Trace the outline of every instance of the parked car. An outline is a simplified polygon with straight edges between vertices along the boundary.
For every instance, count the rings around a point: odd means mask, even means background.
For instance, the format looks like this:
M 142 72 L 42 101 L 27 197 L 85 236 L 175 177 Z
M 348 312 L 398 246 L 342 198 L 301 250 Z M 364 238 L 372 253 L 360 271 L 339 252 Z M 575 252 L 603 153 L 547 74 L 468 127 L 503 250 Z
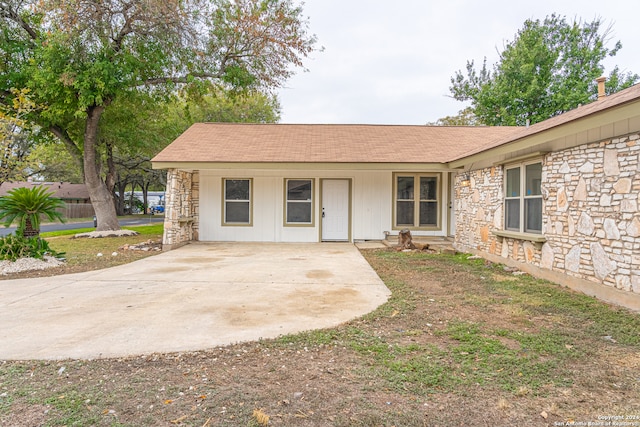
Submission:
M 162 205 L 155 205 L 150 208 L 150 213 L 153 214 L 163 214 L 165 211 L 165 207 Z

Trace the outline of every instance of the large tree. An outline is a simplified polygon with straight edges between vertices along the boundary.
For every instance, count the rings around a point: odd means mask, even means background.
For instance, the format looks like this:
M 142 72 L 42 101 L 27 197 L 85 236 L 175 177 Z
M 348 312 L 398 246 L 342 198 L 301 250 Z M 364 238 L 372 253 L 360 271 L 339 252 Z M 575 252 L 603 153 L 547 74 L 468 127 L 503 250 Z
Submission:
M 116 210 L 119 215 L 124 212 L 126 189 L 141 189 L 146 202 L 146 193 L 150 188 L 157 189 L 165 184 L 165 174 L 151 168 L 151 158 L 195 122 L 276 123 L 279 119 L 280 108 L 276 95 L 251 90 L 235 91 L 226 91 L 219 89 L 202 96 L 183 96 L 164 102 L 139 96 L 135 98 L 121 97 L 103 116 L 99 140 L 101 145 L 105 147 L 104 154 L 107 166 L 106 181 L 109 188 L 115 195 Z
M 32 100 L 28 97 L 28 90 L 24 89 L 20 91 L 12 90 L 13 102 L 9 105 L 0 105 L 0 185 L 7 181 L 22 180 L 31 173 L 30 168 L 32 165 L 29 158 L 30 152 L 33 147 L 32 130 L 30 125 L 25 119 L 36 107 Z
M 303 58 L 312 51 L 315 39 L 308 34 L 301 8 L 294 6 L 290 0 L 22 0 L 0 0 L 0 103 L 8 105 L 13 102 L 12 89 L 30 89 L 35 102 L 43 108 L 31 113 L 29 119 L 54 135 L 63 143 L 84 171 L 84 177 L 98 221 L 98 230 L 119 229 L 112 195 L 102 170 L 100 129 L 102 116 L 120 97 L 165 96 L 180 90 L 190 94 L 205 92 L 213 87 L 268 88 L 277 87 L 292 74 L 292 66 L 300 66 Z
M 49 182 L 62 181 L 78 184 L 83 182 L 82 170 L 77 163 L 71 156 L 62 143 L 53 138 L 49 141 L 44 141 L 35 145 L 30 151 L 28 159 L 32 169 L 32 174 L 36 180 Z
M 466 108 L 458 112 L 458 114 L 453 116 L 446 116 L 438 119 L 434 122 L 428 122 L 427 125 L 430 126 L 478 126 L 482 125 L 477 118 L 474 113 L 472 107 L 466 107 Z
M 150 159 L 195 122 L 277 123 L 280 117 L 280 105 L 275 95 L 256 91 L 217 91 L 203 96 L 191 97 L 176 97 L 165 102 L 151 97 L 119 97 L 102 116 L 98 139 L 101 150 L 102 162 L 105 166 L 104 181 L 115 186 L 109 190 L 114 191 L 116 211 L 119 216 L 124 213 L 127 189 L 142 190 L 144 194 L 148 189 L 160 189 L 165 183 L 164 172 L 151 169 Z M 78 183 L 83 182 L 81 169 L 75 165 L 72 158 L 59 141 L 54 140 L 41 143 L 32 148 L 28 159 L 32 174 L 46 181 L 67 181 Z
M 246 91 L 241 93 L 218 91 L 195 100 L 185 100 L 183 104 L 185 124 L 189 126 L 196 122 L 222 122 L 245 123 L 277 123 L 280 119 L 280 103 L 275 95 L 256 91 Z
M 454 98 L 461 101 L 470 101 L 473 113 L 482 124 L 489 125 L 522 125 L 539 122 L 590 102 L 597 98 L 597 85 L 595 80 L 605 72 L 602 63 L 605 58 L 615 56 L 622 46 L 618 40 L 612 47 L 608 46 L 611 28 L 604 28 L 601 18 L 588 22 L 576 21 L 568 22 L 565 17 L 550 15 L 543 20 L 527 20 L 511 42 L 507 42 L 492 70 L 487 68 L 486 58 L 481 68 L 477 71 L 473 61 L 467 61 L 466 72 L 459 71 L 452 77 L 450 91 Z M 613 93 L 631 85 L 640 79 L 637 74 L 623 73 L 616 66 L 608 76 L 607 93 Z

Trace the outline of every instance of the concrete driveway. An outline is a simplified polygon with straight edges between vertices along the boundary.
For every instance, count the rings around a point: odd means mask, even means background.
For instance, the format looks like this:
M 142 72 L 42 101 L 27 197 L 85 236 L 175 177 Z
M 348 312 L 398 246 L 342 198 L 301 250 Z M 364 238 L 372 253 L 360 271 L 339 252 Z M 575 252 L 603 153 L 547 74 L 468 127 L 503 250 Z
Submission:
M 199 350 L 238 342 L 275 337 L 305 330 L 331 327 L 370 312 L 387 300 L 390 292 L 353 245 L 345 243 L 289 244 L 284 243 L 196 243 L 125 265 L 97 271 L 45 278 L 0 281 L 0 359 L 49 359 L 118 357 L 151 353 Z

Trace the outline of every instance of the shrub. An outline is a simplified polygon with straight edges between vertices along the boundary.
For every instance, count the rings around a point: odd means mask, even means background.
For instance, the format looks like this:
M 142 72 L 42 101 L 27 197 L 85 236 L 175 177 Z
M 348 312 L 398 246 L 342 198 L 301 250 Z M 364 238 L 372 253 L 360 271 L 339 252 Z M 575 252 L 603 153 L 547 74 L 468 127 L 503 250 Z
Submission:
M 52 193 L 47 191 L 44 186 L 35 186 L 30 188 L 24 187 L 12 189 L 6 196 L 0 198 L 0 220 L 4 220 L 5 227 L 9 227 L 14 221 L 17 221 L 17 234 L 28 237 L 39 236 L 40 222 L 41 217 L 46 217 L 52 221 L 57 220 L 64 222 L 61 214 L 55 210 L 64 206 L 64 202 L 58 198 L 51 197 Z
M 52 250 L 46 240 L 36 237 L 24 237 L 20 235 L 15 235 L 11 234 L 0 238 L 0 260 L 5 260 L 16 261 L 17 259 L 30 257 L 33 258 L 42 259 L 45 255 L 58 256 L 63 255 Z

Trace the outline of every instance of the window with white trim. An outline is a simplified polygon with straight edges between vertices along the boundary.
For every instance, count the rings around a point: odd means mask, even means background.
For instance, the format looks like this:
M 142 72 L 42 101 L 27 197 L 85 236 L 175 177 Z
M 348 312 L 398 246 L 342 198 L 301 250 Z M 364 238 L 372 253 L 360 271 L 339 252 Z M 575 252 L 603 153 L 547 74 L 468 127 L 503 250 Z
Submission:
M 252 179 L 224 179 L 223 182 L 223 225 L 250 225 L 252 220 L 251 198 L 252 184 Z
M 313 225 L 313 179 L 285 179 L 285 224 L 290 225 Z
M 523 163 L 505 167 L 505 201 L 504 205 L 505 221 L 505 230 L 528 233 L 534 233 L 541 234 L 542 230 L 542 194 L 541 190 L 542 168 L 542 162 Z
M 408 174 L 400 173 L 395 175 L 394 183 L 395 227 L 398 228 L 404 227 L 425 228 L 437 228 L 439 224 L 439 175 L 433 174 Z

